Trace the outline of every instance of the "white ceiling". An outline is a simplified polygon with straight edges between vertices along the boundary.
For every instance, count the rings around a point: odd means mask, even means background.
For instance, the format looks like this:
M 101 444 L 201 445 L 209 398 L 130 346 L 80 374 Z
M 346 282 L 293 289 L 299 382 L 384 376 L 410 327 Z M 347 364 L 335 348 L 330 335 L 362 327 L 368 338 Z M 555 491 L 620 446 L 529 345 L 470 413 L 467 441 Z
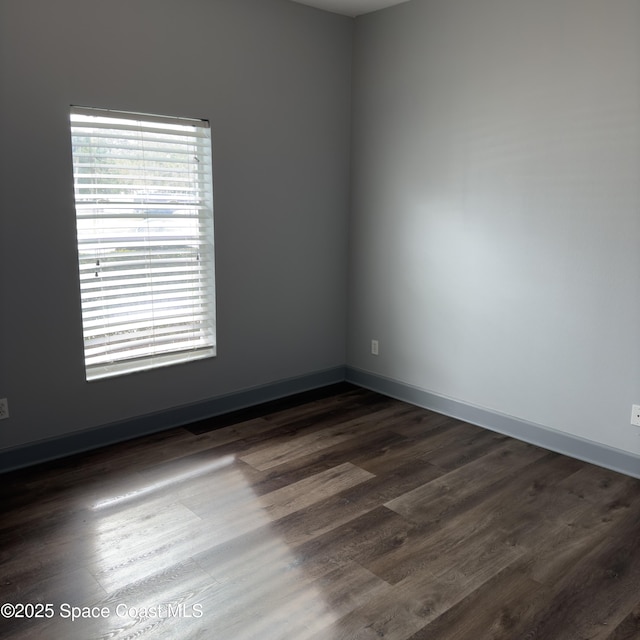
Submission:
M 354 17 L 359 15 L 405 2 L 408 0 L 292 0 L 294 1 L 303 4 L 332 12 Z

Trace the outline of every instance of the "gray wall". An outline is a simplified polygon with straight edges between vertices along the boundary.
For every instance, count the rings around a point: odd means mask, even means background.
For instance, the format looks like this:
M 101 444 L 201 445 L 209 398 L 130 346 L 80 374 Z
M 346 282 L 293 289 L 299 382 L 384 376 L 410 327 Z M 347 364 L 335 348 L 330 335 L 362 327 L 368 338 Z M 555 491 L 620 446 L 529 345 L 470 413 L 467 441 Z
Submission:
M 629 425 L 631 404 L 640 402 L 640 6 L 637 0 L 417 0 L 357 19 L 354 50 L 353 185 L 350 244 L 349 365 L 441 395 L 634 453 L 640 453 L 640 430 Z M 380 340 L 380 356 L 369 355 L 370 339 Z
M 353 20 L 281 0 L 95 0 L 0 0 L 0 120 L 2 127 L 0 333 L 0 397 L 9 397 L 11 418 L 0 424 L 0 450 L 208 399 L 238 390 L 345 365 L 346 244 L 352 36 Z M 213 132 L 217 270 L 218 358 L 92 383 L 84 380 L 68 115 L 70 104 L 210 119 Z
M 348 332 L 345 336 L 351 68 L 354 21 L 283 0 L 0 0 L 0 397 L 9 397 L 12 418 L 0 424 L 0 450 L 209 399 L 345 364 L 431 392 L 639 454 L 640 431 L 629 426 L 630 404 L 640 402 L 640 8 L 638 0 L 415 0 L 355 20 Z M 211 119 L 214 141 L 219 356 L 215 359 L 92 383 L 84 381 L 67 108 L 71 103 Z M 380 357 L 369 355 L 370 338 L 380 339 Z

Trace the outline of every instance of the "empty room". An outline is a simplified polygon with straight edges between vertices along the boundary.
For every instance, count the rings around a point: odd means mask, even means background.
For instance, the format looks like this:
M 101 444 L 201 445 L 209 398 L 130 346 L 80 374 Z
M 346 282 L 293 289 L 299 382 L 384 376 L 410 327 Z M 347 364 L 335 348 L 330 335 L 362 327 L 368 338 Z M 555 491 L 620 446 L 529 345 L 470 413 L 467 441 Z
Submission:
M 640 632 L 640 1 L 631 0 L 0 0 L 0 640 L 188 639 L 263 640 L 639 640 Z

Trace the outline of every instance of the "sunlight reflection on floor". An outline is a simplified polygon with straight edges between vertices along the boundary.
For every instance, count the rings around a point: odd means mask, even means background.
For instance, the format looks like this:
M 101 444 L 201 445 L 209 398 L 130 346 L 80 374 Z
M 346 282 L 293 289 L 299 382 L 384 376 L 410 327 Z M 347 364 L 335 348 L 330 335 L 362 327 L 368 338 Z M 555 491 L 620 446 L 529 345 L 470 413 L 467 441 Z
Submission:
M 334 622 L 338 618 L 326 601 L 320 588 L 298 563 L 288 547 L 269 529 L 274 502 L 270 495 L 256 496 L 242 472 L 242 464 L 232 456 L 226 456 L 139 486 L 120 495 L 103 495 L 91 506 L 95 516 L 94 561 L 89 570 L 109 595 L 105 601 L 97 604 L 108 607 L 111 613 L 108 618 L 83 622 L 85 637 L 114 638 L 174 638 L 208 636 L 246 640 L 257 638 L 306 638 Z M 280 498 L 275 508 L 276 514 L 287 513 Z M 256 533 L 244 542 L 241 536 Z M 310 618 L 314 621 L 312 629 L 306 626 Z

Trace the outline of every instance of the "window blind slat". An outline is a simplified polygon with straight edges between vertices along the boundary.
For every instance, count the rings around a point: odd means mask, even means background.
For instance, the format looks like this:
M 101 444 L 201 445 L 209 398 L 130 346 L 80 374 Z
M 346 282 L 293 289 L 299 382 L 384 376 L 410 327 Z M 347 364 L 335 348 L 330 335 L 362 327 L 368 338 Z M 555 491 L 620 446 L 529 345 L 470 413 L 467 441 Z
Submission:
M 115 124 L 120 125 L 132 121 L 140 123 L 140 126 L 149 125 L 190 126 L 200 128 L 209 128 L 209 122 L 204 120 L 174 116 L 159 115 L 120 111 L 114 111 L 109 109 L 83 106 L 77 105 L 71 105 L 70 112 L 73 121 L 77 123 L 101 121 L 106 118 L 111 119 Z
M 108 332 L 100 331 L 100 324 L 96 322 L 88 325 L 83 333 L 85 337 L 99 338 L 105 343 L 111 342 L 112 337 L 124 332 L 133 332 L 142 327 L 149 326 L 146 316 L 140 314 L 131 317 L 126 321 L 112 324 L 112 331 Z M 175 327 L 181 322 L 188 322 L 191 327 L 196 322 L 202 322 L 206 321 L 206 315 L 203 313 L 197 314 L 197 313 L 187 316 L 176 313 L 171 315 L 159 316 L 157 319 L 157 326 L 168 325 Z

